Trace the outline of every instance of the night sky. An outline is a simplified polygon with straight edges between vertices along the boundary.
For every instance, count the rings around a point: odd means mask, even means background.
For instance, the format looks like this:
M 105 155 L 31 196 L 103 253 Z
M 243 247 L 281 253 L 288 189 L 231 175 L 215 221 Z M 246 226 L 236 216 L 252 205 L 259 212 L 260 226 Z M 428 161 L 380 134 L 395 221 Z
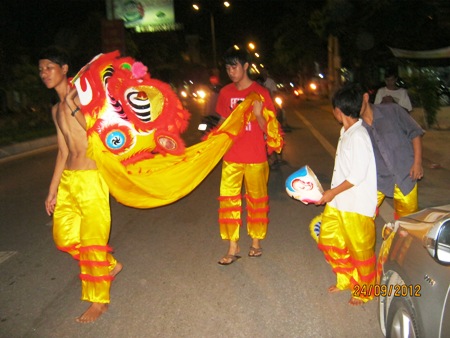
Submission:
M 13 41 L 25 47 L 39 49 L 53 43 L 55 34 L 62 28 L 74 26 L 84 21 L 87 17 L 89 12 L 96 11 L 106 13 L 104 1 L 98 0 L 3 0 L 0 4 L 0 28 L 2 32 L 2 38 L 8 41 Z
M 272 49 L 274 40 L 277 36 L 275 28 L 289 13 L 289 4 L 304 2 L 321 9 L 326 0 L 228 0 L 232 5 L 228 10 L 221 6 L 222 0 L 174 0 L 176 22 L 184 25 L 184 33 L 189 34 L 198 34 L 206 41 L 210 41 L 211 35 L 209 17 L 208 13 L 200 13 L 192 10 L 192 3 L 197 2 L 213 9 L 216 25 L 216 36 L 218 45 L 231 45 L 237 42 L 246 42 L 250 40 L 257 42 L 262 50 Z M 2 33 L 0 37 L 0 47 L 7 51 L 11 44 L 30 48 L 39 48 L 53 43 L 56 34 L 62 27 L 73 27 L 85 21 L 90 12 L 97 12 L 106 18 L 106 9 L 105 0 L 0 0 L 0 29 Z M 450 15 L 450 7 L 447 0 L 429 0 L 433 3 L 438 3 L 446 9 L 445 16 Z
M 21 46 L 36 50 L 53 43 L 55 35 L 61 29 L 65 27 L 71 27 L 85 21 L 90 12 L 99 12 L 106 18 L 106 8 L 104 0 L 1 0 L 0 5 L 0 28 L 2 32 L 3 48 L 8 50 L 8 44 L 17 43 Z M 215 21 L 217 45 L 230 45 L 237 42 L 255 41 L 260 43 L 262 49 L 271 48 L 274 37 L 273 28 L 279 20 L 282 20 L 284 4 L 292 0 L 230 0 L 232 7 L 226 10 L 220 7 L 222 1 L 216 0 L 202 1 L 213 10 Z M 210 19 L 208 12 L 200 13 L 192 10 L 192 0 L 174 0 L 175 15 L 177 23 L 182 23 L 186 34 L 198 34 L 206 41 L 211 40 Z
M 227 9 L 216 5 L 214 12 L 216 35 L 219 44 L 230 46 L 236 43 L 241 44 L 250 41 L 256 42 L 262 50 L 267 50 L 271 48 L 276 37 L 274 29 L 283 18 L 286 8 L 286 3 L 291 2 L 296 0 L 231 0 L 232 6 Z M 207 12 L 199 13 L 191 10 L 192 2 L 188 0 L 175 1 L 175 8 L 176 20 L 184 23 L 186 33 L 197 33 L 203 37 L 205 33 L 210 34 L 210 18 Z M 218 0 L 214 2 L 219 4 L 223 2 Z

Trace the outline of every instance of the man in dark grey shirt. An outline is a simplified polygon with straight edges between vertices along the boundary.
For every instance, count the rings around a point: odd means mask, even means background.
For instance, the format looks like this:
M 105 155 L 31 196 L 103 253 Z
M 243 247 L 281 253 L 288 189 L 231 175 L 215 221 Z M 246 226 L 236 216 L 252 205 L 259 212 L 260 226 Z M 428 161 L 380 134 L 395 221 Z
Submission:
M 386 196 L 394 199 L 395 218 L 399 218 L 418 210 L 417 181 L 423 177 L 422 156 L 422 138 L 424 131 L 418 124 L 402 107 L 395 103 L 389 104 L 375 105 L 369 104 L 369 96 L 366 92 L 361 113 L 363 125 L 369 133 L 374 150 L 377 172 L 378 208 Z

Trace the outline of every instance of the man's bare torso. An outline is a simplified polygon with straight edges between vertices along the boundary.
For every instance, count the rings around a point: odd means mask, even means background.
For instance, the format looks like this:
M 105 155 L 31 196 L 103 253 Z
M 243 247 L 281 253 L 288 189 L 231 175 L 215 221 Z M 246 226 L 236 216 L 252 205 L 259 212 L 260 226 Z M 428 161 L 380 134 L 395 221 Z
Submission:
M 78 122 L 75 117 L 71 116 L 71 112 L 65 103 L 59 103 L 54 107 L 55 113 L 55 122 L 59 133 L 62 134 L 63 140 L 59 134 L 58 143 L 64 142 L 66 144 L 59 144 L 60 147 L 66 147 L 68 150 L 68 155 L 65 167 L 65 169 L 74 170 L 83 170 L 96 169 L 96 163 L 91 159 L 87 157 L 86 153 L 88 145 L 86 131 Z M 81 115 L 81 112 L 76 113 Z

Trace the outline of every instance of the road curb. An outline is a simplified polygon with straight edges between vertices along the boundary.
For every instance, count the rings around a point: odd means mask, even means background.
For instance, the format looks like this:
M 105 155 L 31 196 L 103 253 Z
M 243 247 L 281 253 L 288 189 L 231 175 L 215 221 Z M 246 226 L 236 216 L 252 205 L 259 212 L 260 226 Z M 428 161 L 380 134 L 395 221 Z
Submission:
M 54 146 L 57 144 L 57 138 L 55 134 L 51 136 L 45 137 L 29 141 L 14 144 L 0 148 L 0 160 L 9 159 L 18 155 L 25 155 L 30 152 L 43 148 L 46 148 Z

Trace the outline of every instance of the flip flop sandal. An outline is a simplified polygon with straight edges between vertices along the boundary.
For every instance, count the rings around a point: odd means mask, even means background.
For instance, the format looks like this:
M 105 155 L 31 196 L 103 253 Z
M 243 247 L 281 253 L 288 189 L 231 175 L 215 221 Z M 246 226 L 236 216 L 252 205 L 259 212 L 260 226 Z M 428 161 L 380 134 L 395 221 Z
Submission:
M 248 254 L 249 257 L 260 257 L 262 254 L 262 248 L 258 248 L 250 247 L 250 250 Z
M 233 263 L 240 258 L 241 258 L 241 256 L 235 255 L 227 255 L 223 257 L 222 260 L 219 261 L 218 262 L 219 265 L 229 265 Z M 227 260 L 225 261 L 221 261 L 223 260 Z

